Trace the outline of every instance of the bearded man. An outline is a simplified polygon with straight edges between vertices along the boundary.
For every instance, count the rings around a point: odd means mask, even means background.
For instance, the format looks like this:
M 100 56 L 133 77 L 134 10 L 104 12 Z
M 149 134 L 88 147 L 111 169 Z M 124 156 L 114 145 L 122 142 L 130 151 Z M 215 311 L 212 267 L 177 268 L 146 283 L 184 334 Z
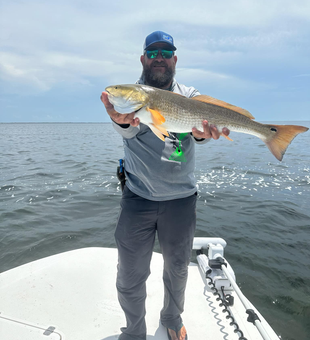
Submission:
M 191 134 L 169 133 L 164 143 L 155 136 L 149 127 L 139 122 L 139 119 L 134 117 L 135 113 L 123 114 L 117 113 L 108 99 L 107 93 L 103 92 L 101 98 L 116 130 L 123 137 L 126 184 L 122 195 L 120 212 L 115 233 L 115 238 L 118 250 L 118 261 L 117 287 L 119 302 L 125 314 L 127 325 L 121 329 L 120 340 L 146 340 L 147 333 L 145 319 L 146 281 L 150 273 L 150 264 L 156 232 L 164 261 L 163 281 L 164 285 L 164 303 L 160 315 L 160 321 L 167 330 L 167 335 L 170 340 L 186 340 L 188 336 L 181 317 L 184 307 L 184 299 L 188 270 L 196 224 L 196 209 L 197 189 L 194 176 L 195 158 L 195 144 L 204 144 L 211 139 L 217 140 L 220 134 L 215 126 L 209 126 L 207 121 L 203 121 L 203 132 L 193 128 Z M 174 92 L 190 98 L 201 94 L 194 88 L 180 84 L 174 79 L 177 60 L 176 49 L 172 36 L 162 31 L 156 31 L 146 37 L 142 55 L 140 59 L 143 71 L 138 83 Z M 224 128 L 222 132 L 228 136 L 229 130 Z

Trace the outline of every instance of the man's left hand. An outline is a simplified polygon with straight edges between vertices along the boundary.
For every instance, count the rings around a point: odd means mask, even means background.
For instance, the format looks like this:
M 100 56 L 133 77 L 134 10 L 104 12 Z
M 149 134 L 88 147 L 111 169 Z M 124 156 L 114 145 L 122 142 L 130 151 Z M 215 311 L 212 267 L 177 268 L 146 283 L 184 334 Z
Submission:
M 216 140 L 220 138 L 221 133 L 226 136 L 228 136 L 230 132 L 231 131 L 227 128 L 225 127 L 221 130 L 223 131 L 218 131 L 217 127 L 215 125 L 211 124 L 209 125 L 208 121 L 204 120 L 202 124 L 203 124 L 203 132 L 194 127 L 193 129 L 192 127 L 192 132 L 193 136 L 197 139 L 208 139 L 212 138 Z

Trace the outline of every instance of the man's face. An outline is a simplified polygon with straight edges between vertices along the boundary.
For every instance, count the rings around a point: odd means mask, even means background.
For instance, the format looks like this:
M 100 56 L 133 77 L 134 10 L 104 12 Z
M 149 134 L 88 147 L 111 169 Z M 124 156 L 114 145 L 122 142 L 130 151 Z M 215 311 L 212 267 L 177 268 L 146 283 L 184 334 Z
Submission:
M 146 84 L 152 86 L 159 88 L 167 88 L 171 85 L 173 78 L 175 74 L 175 66 L 177 61 L 177 57 L 173 55 L 171 59 L 166 59 L 162 57 L 160 52 L 155 59 L 149 59 L 145 53 L 140 59 L 143 67 L 143 74 Z M 149 50 L 164 49 L 171 50 L 167 44 L 161 43 L 156 43 L 158 44 L 153 44 Z

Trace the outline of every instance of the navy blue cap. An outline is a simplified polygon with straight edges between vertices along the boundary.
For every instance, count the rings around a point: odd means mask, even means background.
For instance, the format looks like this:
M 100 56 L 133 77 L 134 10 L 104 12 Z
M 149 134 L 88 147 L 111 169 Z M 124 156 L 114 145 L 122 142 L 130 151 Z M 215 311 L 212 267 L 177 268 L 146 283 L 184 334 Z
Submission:
M 144 50 L 147 50 L 152 44 L 157 43 L 164 43 L 168 44 L 173 51 L 177 50 L 176 49 L 176 47 L 174 45 L 173 37 L 170 35 L 164 32 L 160 31 L 155 31 L 147 36 L 145 40 L 144 47 L 143 45 Z

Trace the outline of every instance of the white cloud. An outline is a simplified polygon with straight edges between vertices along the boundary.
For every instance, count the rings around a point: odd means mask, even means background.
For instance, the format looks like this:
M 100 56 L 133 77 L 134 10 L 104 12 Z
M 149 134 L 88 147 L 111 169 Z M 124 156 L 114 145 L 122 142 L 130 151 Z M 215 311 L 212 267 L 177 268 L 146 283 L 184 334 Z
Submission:
M 180 68 L 178 69 L 177 78 L 179 82 L 186 84 L 194 84 L 202 93 L 210 95 L 210 90 L 217 91 L 219 89 L 233 93 L 237 92 L 242 93 L 251 89 L 251 92 L 262 91 L 266 91 L 274 89 L 274 85 L 273 84 L 256 81 L 255 80 L 251 81 L 244 79 L 231 75 L 222 73 L 218 73 L 198 68 L 194 69 L 189 68 L 185 69 Z
M 8 89 L 14 92 L 18 92 L 25 88 L 26 92 L 29 90 L 26 86 L 30 86 L 33 90 L 38 91 L 46 91 L 50 89 L 50 87 L 45 80 L 41 80 L 38 76 L 39 70 L 32 65 L 28 65 L 17 55 L 9 53 L 0 53 L 1 64 L 0 65 L 0 79 L 5 81 L 14 86 Z M 23 62 L 19 62 L 20 59 Z
M 310 73 L 306 73 L 304 74 L 300 74 L 293 77 L 310 77 Z
M 128 72 L 128 65 L 124 64 L 120 64 L 111 60 L 98 60 L 67 53 L 53 52 L 41 52 L 34 55 L 22 56 L 10 53 L 0 53 L 1 64 L 0 67 L 0 79 L 16 85 L 9 89 L 15 93 L 23 91 L 26 85 L 32 88 L 32 91 L 28 88 L 25 89 L 27 93 L 34 91 L 42 92 L 49 90 L 58 83 L 66 83 L 71 86 L 81 84 L 91 86 L 90 78 L 103 78 L 112 83 L 121 82 L 120 75 L 123 74 L 123 79 L 126 78 L 129 83 L 131 75 L 135 80 L 140 71 L 137 67 Z
M 245 0 L 222 0 L 217 2 L 213 0 L 170 1 L 163 4 L 146 2 L 141 0 L 110 2 L 103 0 L 71 0 L 61 1 L 27 0 L 27 2 L 13 0 L 1 3 L 0 44 L 0 77 L 7 93 L 46 93 L 61 85 L 62 88 L 79 86 L 91 87 L 94 83 L 111 84 L 134 82 L 141 74 L 140 56 L 145 35 L 159 28 L 174 35 L 178 50 L 177 80 L 203 89 L 210 84 L 227 92 L 231 86 L 235 91 L 268 91 L 284 80 L 273 78 L 282 73 L 297 79 L 306 78 L 309 49 L 310 0 L 272 0 L 249 1 Z M 277 75 L 269 76 L 276 69 Z M 265 74 L 260 71 L 266 69 Z

